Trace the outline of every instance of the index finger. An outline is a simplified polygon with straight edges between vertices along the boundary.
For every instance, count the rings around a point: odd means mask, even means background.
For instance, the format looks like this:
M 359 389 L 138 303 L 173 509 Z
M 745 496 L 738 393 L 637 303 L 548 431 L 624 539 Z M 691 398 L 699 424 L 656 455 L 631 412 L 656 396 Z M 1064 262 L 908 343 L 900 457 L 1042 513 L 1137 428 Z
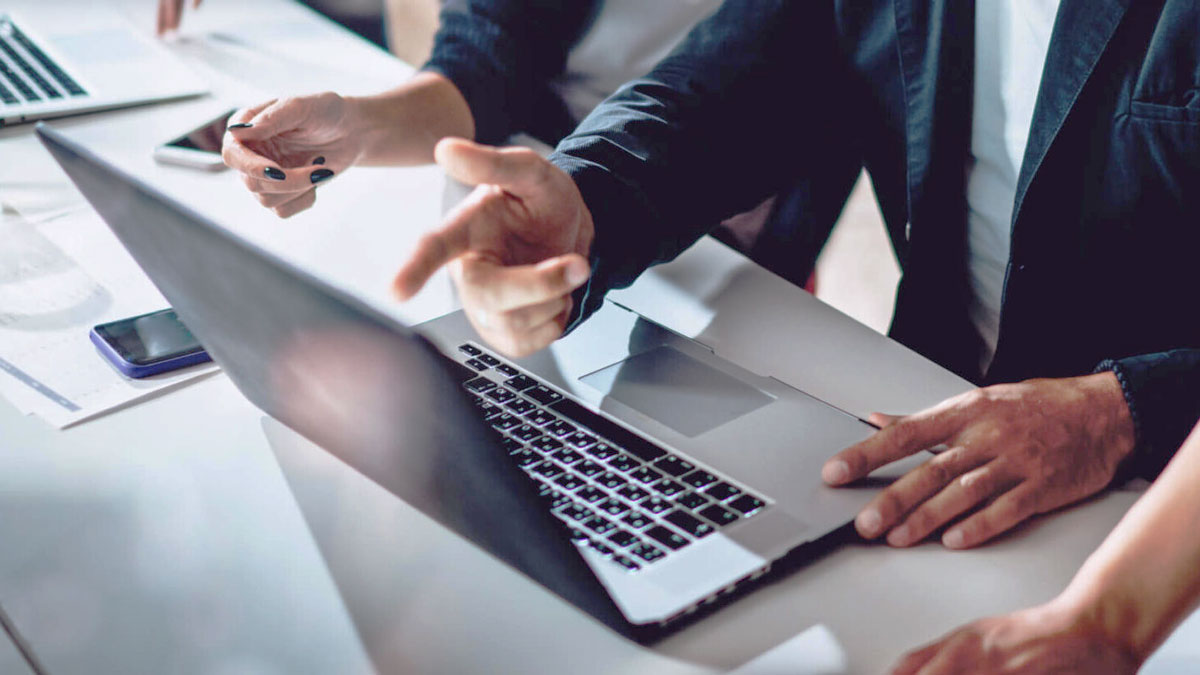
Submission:
M 393 282 L 393 290 L 400 300 L 408 300 L 417 294 L 437 270 L 469 250 L 468 221 L 456 219 L 439 229 L 428 233 L 421 237 L 414 252 L 398 272 Z
M 902 419 L 878 431 L 870 437 L 834 455 L 822 468 L 822 477 L 829 485 L 842 485 L 864 477 L 880 467 L 926 449 L 939 445 L 957 430 L 957 421 L 950 410 L 934 408 Z

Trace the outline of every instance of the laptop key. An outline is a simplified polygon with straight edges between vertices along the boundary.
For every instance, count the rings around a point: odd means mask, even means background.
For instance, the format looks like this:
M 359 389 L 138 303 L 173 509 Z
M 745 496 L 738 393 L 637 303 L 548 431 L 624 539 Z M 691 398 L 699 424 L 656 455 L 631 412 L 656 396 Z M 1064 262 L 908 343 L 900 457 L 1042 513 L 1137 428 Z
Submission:
M 645 484 L 654 484 L 662 478 L 662 474 L 648 467 L 644 466 L 629 474 L 631 477 Z
M 489 366 L 488 366 L 478 359 L 472 358 L 467 361 L 466 364 L 471 367 L 478 371 L 484 371 L 489 369 Z
M 642 544 L 632 548 L 631 553 L 636 556 L 647 562 L 653 562 L 661 558 L 665 555 L 662 551 L 655 547 L 647 544 Z
M 517 396 L 513 391 L 499 386 L 485 395 L 498 403 L 504 403 L 513 399 Z
M 581 487 L 586 484 L 584 480 L 578 476 L 568 473 L 566 473 L 555 480 L 555 484 L 567 491 L 573 491 Z
M 681 484 L 672 480 L 666 479 L 652 486 L 653 489 L 666 496 L 670 497 L 685 491 L 686 488 Z
M 523 415 L 535 409 L 536 405 L 530 401 L 521 397 L 517 397 L 506 403 L 505 406 L 516 414 Z
M 609 465 L 615 469 L 622 472 L 628 472 L 637 467 L 640 466 L 640 462 L 627 455 L 622 454 L 609 460 Z
M 590 510 L 577 504 L 572 503 L 562 508 L 559 512 L 560 513 L 574 520 L 583 520 L 589 518 L 592 514 Z
M 563 447 L 562 443 L 554 439 L 547 436 L 541 436 L 529 441 L 530 446 L 537 450 L 546 453 L 554 452 Z
M 491 355 L 486 353 L 481 353 L 477 358 L 481 361 L 489 366 L 494 367 L 500 365 L 501 361 L 495 357 Z
M 627 484 L 626 479 L 613 472 L 609 471 L 595 477 L 594 480 L 604 487 L 610 490 L 615 490 Z
M 594 516 L 594 517 L 584 522 L 584 525 L 598 534 L 604 535 L 617 527 L 608 520 L 598 516 Z
M 724 481 L 712 486 L 705 490 L 705 494 L 716 501 L 724 501 L 736 495 L 741 494 L 741 490 L 730 485 Z
M 645 531 L 645 534 L 673 550 L 678 550 L 684 547 L 690 543 L 685 537 L 661 525 L 657 525 Z
M 621 548 L 626 548 L 640 542 L 640 539 L 635 535 L 625 530 L 618 530 L 607 536 L 609 541 Z
M 552 454 L 552 458 L 564 465 L 570 465 L 582 460 L 583 456 L 569 448 L 564 448 Z
M 614 554 L 614 550 L 610 547 L 605 544 L 593 540 L 590 544 L 591 548 L 606 556 L 610 556 Z
M 765 506 L 763 501 L 749 494 L 745 494 L 729 502 L 728 506 L 733 509 L 740 512 L 744 516 L 750 516 Z
M 563 473 L 564 469 L 553 462 L 549 461 L 544 461 L 541 463 L 534 467 L 534 471 L 539 474 L 548 478 L 553 478 Z
M 523 392 L 536 386 L 537 386 L 537 382 L 528 376 L 521 374 L 517 374 L 505 382 L 505 385 L 515 390 Z
M 525 467 L 530 465 L 543 459 L 540 455 L 526 448 L 524 448 L 512 454 L 519 467 Z
M 654 514 L 658 514 L 671 509 L 672 505 L 668 501 L 657 496 L 655 496 L 640 503 L 640 507 Z
M 563 395 L 553 391 L 542 385 L 539 385 L 524 392 L 529 397 L 541 404 L 546 405 L 563 400 Z
M 541 436 L 540 430 L 528 424 L 522 424 L 508 431 L 513 436 L 523 441 L 529 442 L 534 440 Z
M 501 440 L 501 447 L 506 453 L 513 454 L 525 448 L 523 444 L 511 438 L 506 437 Z
M 714 504 L 700 511 L 699 514 L 705 518 L 715 523 L 720 526 L 724 526 L 736 522 L 739 518 L 738 514 L 722 507 Z
M 478 400 L 477 403 L 483 418 L 486 421 L 490 420 L 504 413 L 504 411 L 499 407 L 482 400 Z
M 619 454 L 617 449 L 605 443 L 601 442 L 594 445 L 586 449 L 588 454 L 600 460 L 606 460 Z
M 678 477 L 696 469 L 694 465 L 675 456 L 667 456 L 654 462 L 653 466 L 662 471 L 674 477 Z
M 574 468 L 575 470 L 590 478 L 605 471 L 603 466 L 590 460 L 586 460 Z
M 595 443 L 597 439 L 595 437 L 583 432 L 576 432 L 566 437 L 564 440 L 569 443 L 580 449 L 585 448 Z
M 680 480 L 696 489 L 701 489 L 720 480 L 714 475 L 702 470 L 696 470 L 685 476 Z
M 465 383 L 464 386 L 470 390 L 479 393 L 487 392 L 493 389 L 498 385 L 484 377 L 479 377 Z
M 649 496 L 649 492 L 635 485 L 627 484 L 617 492 L 618 496 L 636 504 Z
M 509 378 L 514 377 L 520 374 L 517 369 L 507 364 L 501 364 L 494 369 Z
M 714 531 L 713 526 L 696 518 L 683 510 L 676 510 L 665 516 L 663 519 L 696 538 L 701 538 L 710 534 Z
M 554 415 L 540 408 L 539 408 L 526 415 L 526 418 L 533 424 L 539 426 L 543 426 L 558 419 Z
M 463 344 L 458 347 L 460 351 L 470 356 L 474 357 L 478 356 L 482 354 L 482 350 L 470 344 Z
M 569 399 L 562 399 L 552 405 L 553 409 L 565 417 L 597 434 L 645 461 L 652 461 L 666 455 L 666 451 L 655 444 Z
M 705 497 L 695 492 L 689 492 L 678 497 L 676 502 L 686 508 L 694 511 L 710 503 Z
M 596 508 L 612 516 L 618 516 L 624 513 L 630 509 L 630 507 L 624 503 L 615 499 L 610 498 L 599 504 Z
M 654 521 L 644 514 L 633 512 L 623 518 L 622 521 L 625 525 L 634 529 L 642 529 L 652 524 Z
M 498 430 L 503 431 L 520 425 L 521 423 L 520 419 L 510 414 L 504 413 L 490 420 L 492 427 Z
M 546 426 L 545 428 L 547 432 L 561 438 L 567 437 L 576 431 L 576 427 L 562 420 L 558 420 Z
M 642 566 L 635 561 L 623 555 L 613 555 L 612 560 L 620 565 L 630 571 L 638 571 Z
M 576 494 L 577 497 L 587 502 L 592 503 L 605 499 L 607 495 L 602 491 L 592 486 L 581 488 Z

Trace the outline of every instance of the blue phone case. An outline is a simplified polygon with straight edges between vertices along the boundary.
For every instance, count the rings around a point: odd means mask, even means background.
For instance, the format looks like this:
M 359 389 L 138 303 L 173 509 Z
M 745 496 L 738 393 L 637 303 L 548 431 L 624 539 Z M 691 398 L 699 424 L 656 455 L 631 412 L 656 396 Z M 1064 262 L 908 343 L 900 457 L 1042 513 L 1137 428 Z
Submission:
M 104 357 L 110 361 L 121 373 L 132 378 L 143 378 L 161 373 L 212 361 L 211 356 L 205 351 L 201 351 L 176 357 L 151 364 L 141 365 L 132 363 L 126 360 L 112 348 L 110 344 L 93 329 L 89 333 L 89 338 Z

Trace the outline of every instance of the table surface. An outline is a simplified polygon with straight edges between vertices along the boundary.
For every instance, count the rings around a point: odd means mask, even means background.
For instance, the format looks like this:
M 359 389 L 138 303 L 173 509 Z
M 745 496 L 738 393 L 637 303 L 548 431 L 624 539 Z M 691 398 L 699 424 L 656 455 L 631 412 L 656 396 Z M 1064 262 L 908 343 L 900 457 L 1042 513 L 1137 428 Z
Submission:
M 0 602 L 50 673 L 371 673 L 368 645 L 388 672 L 712 672 L 733 669 L 815 625 L 826 626 L 845 655 L 845 672 L 880 672 L 901 653 L 967 620 L 1047 600 L 1059 590 L 1139 494 L 1123 489 L 1038 520 L 980 551 L 949 552 L 932 543 L 903 551 L 859 544 L 844 546 L 650 648 L 631 644 L 304 442 L 278 443 L 278 430 L 221 375 L 217 375 L 62 432 L 0 403 Z M 406 77 L 412 70 L 297 5 L 280 0 L 213 2 L 187 19 L 187 32 L 170 46 L 212 82 L 215 94 L 201 99 L 56 122 L 56 126 L 255 242 L 289 258 L 408 322 L 427 319 L 456 307 L 444 273 L 410 304 L 397 306 L 387 294 L 389 278 L 421 232 L 439 222 L 443 178 L 435 168 L 359 169 L 322 187 L 316 208 L 284 223 L 257 205 L 229 172 L 211 175 L 153 164 L 152 144 L 226 108 L 281 94 L 329 89 L 358 93 L 380 89 Z M 964 387 L 965 383 L 707 239 L 612 298 L 654 320 L 861 416 L 875 409 L 908 413 Z M 66 181 L 25 127 L 0 130 L 0 154 L 10 159 L 0 166 L 0 183 L 31 175 L 50 184 Z M 1200 622 L 1193 620 L 1148 664 L 1147 672 L 1187 672 L 1200 665 Z M 122 0 L 116 3 L 146 30 L 152 26 L 152 1 Z M 27 673 L 11 644 L 0 641 L 0 672 Z M 756 355 L 793 354 L 783 365 Z

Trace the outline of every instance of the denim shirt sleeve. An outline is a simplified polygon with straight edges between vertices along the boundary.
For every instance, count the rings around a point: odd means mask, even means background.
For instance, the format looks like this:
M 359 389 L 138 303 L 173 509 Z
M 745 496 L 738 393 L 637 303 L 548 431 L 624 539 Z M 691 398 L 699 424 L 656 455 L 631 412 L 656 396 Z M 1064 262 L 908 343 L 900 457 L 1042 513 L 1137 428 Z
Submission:
M 1200 417 L 1200 349 L 1177 349 L 1169 351 L 1105 361 L 1097 367 L 1097 371 L 1113 370 L 1119 382 L 1134 421 L 1137 444 L 1124 472 L 1129 477 L 1135 476 L 1153 480 L 1172 458 Z
M 422 69 L 443 74 L 454 83 L 466 100 L 476 124 L 476 141 L 498 145 L 517 132 L 526 132 L 552 144 L 569 132 L 574 125 L 563 101 L 552 88 L 553 82 L 564 74 L 569 51 L 589 26 L 600 3 L 594 0 L 445 0 L 440 15 L 440 24 L 431 57 Z
M 806 165 L 807 158 L 823 156 L 817 146 L 830 142 L 832 121 L 847 114 L 844 102 L 823 100 L 838 69 L 803 67 L 814 62 L 828 62 L 836 35 L 830 3 L 797 2 L 793 0 L 726 0 L 721 9 L 694 29 L 648 76 L 625 84 L 581 122 L 574 132 L 560 143 L 550 160 L 574 178 L 594 219 L 596 233 L 591 254 L 594 277 L 576 295 L 570 330 L 598 307 L 607 291 L 631 284 L 648 266 L 672 259 L 723 220 L 750 209 L 784 188 L 798 176 L 821 170 Z

